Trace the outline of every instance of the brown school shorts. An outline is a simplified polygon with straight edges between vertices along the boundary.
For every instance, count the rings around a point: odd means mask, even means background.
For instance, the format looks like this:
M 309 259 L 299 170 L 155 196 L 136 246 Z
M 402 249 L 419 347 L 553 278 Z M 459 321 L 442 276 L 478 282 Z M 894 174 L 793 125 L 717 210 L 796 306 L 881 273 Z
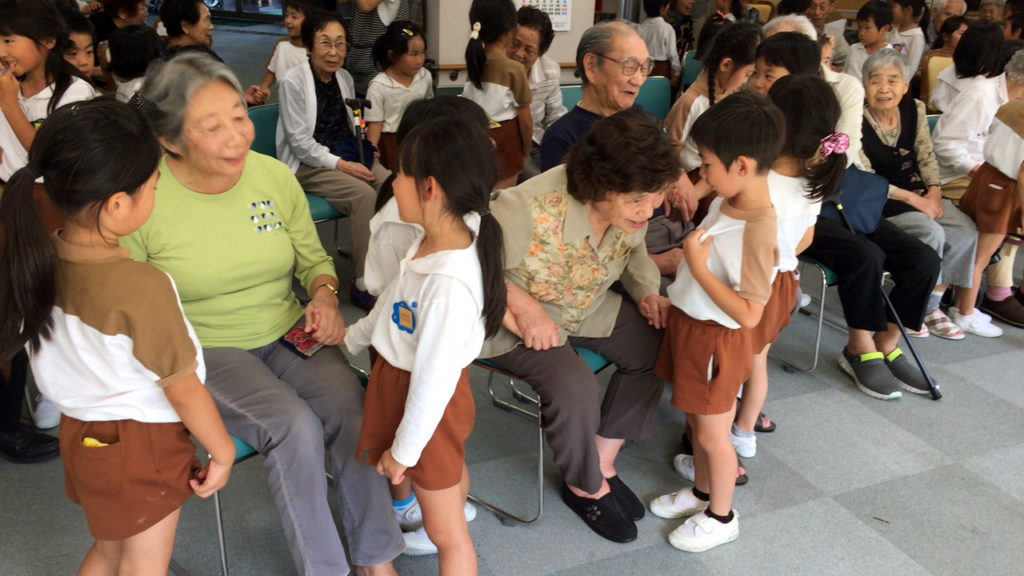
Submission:
M 670 309 L 655 371 L 658 376 L 672 384 L 671 404 L 681 411 L 693 414 L 708 415 L 725 413 L 732 409 L 741 384 L 747 380 L 752 372 L 752 360 L 750 330 L 741 329 L 730 329 L 713 322 L 693 319 L 674 306 Z
M 179 508 L 193 493 L 188 482 L 200 465 L 187 430 L 182 423 L 145 423 L 132 420 L 100 421 L 82 421 L 62 414 L 60 425 L 60 451 L 65 474 L 65 491 L 68 498 L 83 508 L 90 533 L 98 540 L 122 540 L 145 531 Z M 100 447 L 87 447 L 82 442 L 87 436 L 108 445 Z
M 499 127 L 490 129 L 489 135 L 495 142 L 497 174 L 498 181 L 521 172 L 524 162 L 522 136 L 519 129 L 518 118 L 514 118 L 500 123 Z
M 761 320 L 751 331 L 752 354 L 761 353 L 765 346 L 774 342 L 780 332 L 790 323 L 794 307 L 798 281 L 793 272 L 779 272 L 773 282 L 771 294 L 769 299 L 765 306 Z
M 458 485 L 462 478 L 465 456 L 464 445 L 472 429 L 475 418 L 475 407 L 469 387 L 469 374 L 467 366 L 462 371 L 454 393 L 445 410 L 441 420 L 423 451 L 416 465 L 407 469 L 406 475 L 415 485 L 427 490 L 440 490 Z M 411 374 L 393 366 L 382 357 L 378 357 L 373 366 L 366 392 L 363 420 L 357 445 L 356 458 L 362 460 L 365 451 L 367 465 L 376 466 L 382 454 L 391 447 L 403 416 L 409 388 Z
M 980 233 L 1005 234 L 1017 231 L 1021 224 L 1021 205 L 1017 190 L 1017 182 L 1007 177 L 989 163 L 984 163 L 972 180 L 965 195 L 961 198 L 959 208 L 975 222 Z

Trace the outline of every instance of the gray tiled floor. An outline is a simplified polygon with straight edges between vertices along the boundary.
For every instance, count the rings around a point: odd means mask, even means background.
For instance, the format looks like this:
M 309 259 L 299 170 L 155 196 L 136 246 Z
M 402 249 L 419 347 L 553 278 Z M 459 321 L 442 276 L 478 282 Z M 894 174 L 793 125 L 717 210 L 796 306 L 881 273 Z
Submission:
M 544 575 L 879 574 L 1024 574 L 1024 335 L 1024 330 L 1009 328 L 1001 339 L 949 342 L 931 338 L 916 341 L 946 396 L 939 402 L 912 395 L 887 403 L 865 397 L 836 367 L 835 356 L 844 341 L 841 332 L 825 328 L 822 365 L 811 375 L 787 375 L 772 362 L 767 412 L 780 423 L 777 432 L 760 436 L 758 456 L 746 462 L 751 482 L 736 490 L 735 507 L 741 516 L 742 536 L 734 543 L 697 556 L 676 552 L 664 539 L 677 522 L 649 517 L 639 523 L 639 539 L 625 546 L 608 543 L 590 533 L 558 500 L 558 475 L 547 458 L 544 517 L 533 526 L 506 527 L 483 510 L 470 526 L 484 575 Z M 0 460 L 0 574 L 7 576 L 69 574 L 75 571 L 90 543 L 80 510 L 64 498 L 60 462 L 18 467 Z M 484 391 L 485 373 L 471 370 L 478 410 L 477 426 L 466 450 L 475 491 L 525 514 L 533 510 L 535 428 L 531 421 L 491 408 Z M 234 575 L 294 574 L 257 457 L 238 466 L 223 494 L 230 557 Z M 651 439 L 627 446 L 619 462 L 620 473 L 645 500 L 685 485 L 668 466 L 683 422 L 680 415 L 664 403 Z M 218 573 L 212 503 L 194 498 L 184 506 L 174 556 L 196 576 Z M 215 32 L 217 50 L 238 72 L 244 85 L 256 82 L 279 27 L 262 25 L 239 32 L 221 27 Z M 809 361 L 814 332 L 811 319 L 799 315 L 775 348 L 780 356 Z M 435 557 L 399 558 L 395 565 L 406 576 L 437 574 Z M 343 312 L 350 322 L 360 314 L 345 302 Z M 339 273 L 351 279 L 350 263 L 339 261 Z

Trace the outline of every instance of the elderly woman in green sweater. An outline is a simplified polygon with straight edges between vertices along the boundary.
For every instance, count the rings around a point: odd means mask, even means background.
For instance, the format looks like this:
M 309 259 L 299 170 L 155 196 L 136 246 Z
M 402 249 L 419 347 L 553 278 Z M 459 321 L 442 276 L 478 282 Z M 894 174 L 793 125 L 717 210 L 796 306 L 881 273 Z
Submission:
M 319 242 L 304 194 L 288 167 L 275 160 L 248 150 L 255 134 L 239 83 L 227 67 L 204 54 L 189 53 L 178 56 L 149 73 L 141 91 L 151 123 L 167 154 L 160 164 L 155 206 L 149 221 L 124 241 L 135 258 L 149 261 L 173 277 L 185 311 L 202 345 L 207 367 L 206 384 L 230 432 L 263 453 L 270 488 L 298 574 L 346 574 L 350 569 L 327 502 L 328 488 L 324 472 L 325 446 L 355 574 L 395 574 L 390 561 L 404 549 L 404 540 L 393 513 L 385 480 L 354 457 L 362 417 L 363 391 L 339 347 L 345 328 L 338 310 L 337 283 L 333 263 Z M 325 345 L 308 359 L 285 344 L 285 335 Z M 290 289 L 293 275 L 313 298 L 303 309 Z

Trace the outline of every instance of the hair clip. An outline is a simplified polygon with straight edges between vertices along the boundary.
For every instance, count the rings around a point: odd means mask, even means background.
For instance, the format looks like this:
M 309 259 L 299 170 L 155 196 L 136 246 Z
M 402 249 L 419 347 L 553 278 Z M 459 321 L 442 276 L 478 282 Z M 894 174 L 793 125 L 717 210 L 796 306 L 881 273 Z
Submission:
M 839 154 L 845 153 L 849 147 L 849 138 L 847 134 L 837 131 L 822 138 L 820 142 L 821 152 L 821 158 L 824 159 L 834 153 Z
M 480 22 L 474 22 L 472 26 L 472 30 L 470 36 L 470 40 L 475 40 L 479 39 L 479 34 L 481 27 Z
M 401 30 L 402 34 L 406 36 L 408 38 L 413 38 L 416 34 L 411 30 L 407 28 L 402 28 Z

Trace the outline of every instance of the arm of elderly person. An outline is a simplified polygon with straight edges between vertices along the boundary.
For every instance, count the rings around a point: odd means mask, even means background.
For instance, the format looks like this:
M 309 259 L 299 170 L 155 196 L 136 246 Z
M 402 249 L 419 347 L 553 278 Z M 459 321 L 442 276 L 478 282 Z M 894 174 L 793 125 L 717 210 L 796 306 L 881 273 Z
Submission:
M 310 215 L 308 203 L 297 180 L 292 178 L 287 185 L 292 189 L 288 194 L 298 200 L 292 204 L 292 210 L 284 215 L 286 220 L 284 228 L 289 235 L 295 256 L 295 276 L 306 289 L 311 299 L 305 310 L 305 331 L 311 334 L 317 341 L 327 345 L 337 345 L 341 343 L 345 332 L 344 322 L 338 310 L 338 301 L 336 293 L 338 281 L 334 271 L 333 261 L 323 248 Z
M 282 81 L 279 89 L 280 109 L 280 117 L 284 132 L 292 151 L 302 164 L 318 168 L 337 169 L 339 162 L 345 162 L 325 146 L 317 142 L 313 137 L 315 126 L 308 122 L 306 96 L 302 87 L 304 76 L 296 74 L 288 74 Z

